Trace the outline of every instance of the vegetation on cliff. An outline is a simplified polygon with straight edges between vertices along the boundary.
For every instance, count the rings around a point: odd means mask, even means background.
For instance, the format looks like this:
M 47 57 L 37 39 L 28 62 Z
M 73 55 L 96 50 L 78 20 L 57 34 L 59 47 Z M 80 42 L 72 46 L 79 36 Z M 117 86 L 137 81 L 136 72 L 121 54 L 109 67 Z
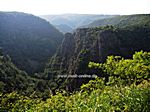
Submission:
M 100 70 L 97 70 L 89 69 L 88 66 L 89 61 L 91 61 L 103 63 L 109 55 L 118 55 L 123 57 L 127 59 L 132 57 L 135 51 L 139 51 L 142 50 L 146 51 L 150 51 L 150 44 L 149 46 L 150 40 L 149 35 L 150 29 L 148 28 L 142 28 L 133 27 L 130 29 L 127 28 L 123 29 L 112 26 L 104 26 L 106 27 L 88 28 L 77 29 L 75 33 L 74 34 L 70 34 L 70 33 L 66 34 L 61 46 L 60 47 L 56 53 L 51 59 L 47 65 L 47 66 L 45 70 L 45 77 L 50 78 L 57 78 L 58 75 L 72 75 L 76 74 L 78 75 L 91 74 L 95 74 L 99 76 L 103 75 L 99 74 Z M 73 79 L 69 78 L 68 81 L 69 81 L 67 85 L 70 90 L 73 90 L 80 87 L 83 83 L 87 83 L 90 79 L 89 78 L 79 79 Z M 66 81 L 63 77 L 62 82 L 66 82 Z
M 150 40 L 150 24 L 149 15 L 118 16 L 116 20 L 109 20 L 117 23 L 113 24 L 108 24 L 105 26 L 99 26 L 92 28 L 79 28 L 73 33 L 69 33 L 65 34 L 62 44 L 58 47 L 61 42 L 63 35 L 47 22 L 46 21 L 34 16 L 22 13 L 12 12 L 14 13 L 6 13 L 0 12 L 0 46 L 3 49 L 4 53 L 0 50 L 0 111 L 16 112 L 17 111 L 33 111 L 37 112 L 50 111 L 60 112 L 69 111 L 89 112 L 94 111 L 115 111 L 136 112 L 140 111 L 147 112 L 150 110 Z M 16 67 L 26 70 L 29 73 L 43 70 L 44 64 L 49 58 L 49 60 L 43 73 L 40 72 L 30 75 Z M 94 79 L 88 75 L 93 76 L 98 76 L 98 78 Z M 54 51 L 58 48 L 57 52 L 54 55 Z
M 119 56 L 109 56 L 105 64 L 90 62 L 88 67 L 92 67 L 94 69 L 100 69 L 105 73 L 109 75 L 108 80 L 104 78 L 98 78 L 94 80 L 91 80 L 89 83 L 82 85 L 80 90 L 70 94 L 68 92 L 62 91 L 58 91 L 55 95 L 51 95 L 50 98 L 49 98 L 44 101 L 39 98 L 32 98 L 32 96 L 29 97 L 21 95 L 15 92 L 7 94 L 0 94 L 0 110 L 3 111 L 33 111 L 37 112 L 48 111 L 54 111 L 58 112 L 69 111 L 89 112 L 94 111 L 118 111 L 137 112 L 141 111 L 146 112 L 148 112 L 150 108 L 150 98 L 149 100 L 150 94 L 150 84 L 149 79 L 150 63 L 150 52 L 144 52 L 140 51 L 142 52 L 137 52 L 133 55 L 133 59 L 126 59 L 122 58 Z M 128 77 L 129 78 L 124 78 L 124 77 Z

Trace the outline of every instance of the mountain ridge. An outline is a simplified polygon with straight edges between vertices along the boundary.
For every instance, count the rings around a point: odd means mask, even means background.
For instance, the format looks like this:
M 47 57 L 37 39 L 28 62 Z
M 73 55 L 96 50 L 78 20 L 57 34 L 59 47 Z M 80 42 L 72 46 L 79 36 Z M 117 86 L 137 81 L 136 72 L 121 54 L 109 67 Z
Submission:
M 148 23 L 149 26 L 149 20 L 150 22 L 149 17 L 150 19 L 150 14 L 135 14 L 133 15 L 126 15 L 118 16 L 110 18 L 98 20 L 95 21 L 86 26 L 83 27 L 95 27 L 100 26 L 111 25 L 115 25 L 117 27 L 123 27 L 121 28 L 125 27 L 134 26 L 135 23 L 135 26 L 138 26 L 139 23 L 139 26 L 145 26 L 141 24 L 143 23 L 142 22 L 146 25 Z M 147 23 L 146 22 L 147 20 Z
M 106 18 L 117 16 L 118 15 L 104 15 L 88 14 L 61 14 L 59 15 L 44 15 L 40 16 L 40 17 L 45 19 L 55 26 L 64 24 L 70 27 L 74 30 L 79 27 L 85 25 L 86 25 L 94 21 L 94 20 Z M 64 33 L 66 33 L 70 31 L 65 31 L 62 29 L 58 27 L 58 29 Z

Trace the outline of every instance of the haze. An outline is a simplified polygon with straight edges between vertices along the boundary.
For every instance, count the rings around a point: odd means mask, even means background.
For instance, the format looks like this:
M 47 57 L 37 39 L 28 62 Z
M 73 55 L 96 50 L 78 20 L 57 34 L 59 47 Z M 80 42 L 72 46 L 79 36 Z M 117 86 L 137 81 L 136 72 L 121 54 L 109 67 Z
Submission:
M 145 14 L 150 13 L 150 0 L 0 0 L 0 11 L 16 11 L 34 14 L 37 15 L 57 14 L 71 13 L 86 14 L 120 14 L 124 15 L 133 14 Z

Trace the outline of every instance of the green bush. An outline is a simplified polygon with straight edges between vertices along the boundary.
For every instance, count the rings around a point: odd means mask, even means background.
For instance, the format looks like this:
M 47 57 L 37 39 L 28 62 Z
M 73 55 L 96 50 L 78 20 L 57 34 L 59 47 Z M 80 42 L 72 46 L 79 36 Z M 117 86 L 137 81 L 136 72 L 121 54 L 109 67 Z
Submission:
M 133 54 L 133 59 L 124 59 L 120 57 L 116 57 L 112 56 L 108 57 L 106 63 L 102 64 L 91 62 L 89 63 L 89 67 L 95 67 L 110 75 L 108 82 L 105 81 L 105 78 L 98 78 L 94 80 L 88 81 L 90 82 L 81 86 L 81 90 L 73 93 L 68 93 L 65 91 L 60 91 L 45 100 L 45 101 L 39 98 L 33 98 L 31 94 L 29 97 L 21 95 L 15 92 L 6 94 L 0 93 L 0 111 L 23 112 L 23 111 L 30 112 L 149 112 L 150 108 L 150 89 L 149 70 L 150 64 L 149 66 L 150 53 L 144 52 L 136 52 L 134 56 Z

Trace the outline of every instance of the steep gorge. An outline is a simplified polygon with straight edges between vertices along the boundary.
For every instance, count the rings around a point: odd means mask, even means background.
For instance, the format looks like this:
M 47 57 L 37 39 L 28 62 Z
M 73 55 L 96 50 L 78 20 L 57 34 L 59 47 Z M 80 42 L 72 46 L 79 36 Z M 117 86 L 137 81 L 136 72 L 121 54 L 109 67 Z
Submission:
M 71 75 L 78 74 L 76 75 L 93 74 L 97 74 L 98 76 L 102 76 L 104 74 L 98 74 L 96 73 L 100 73 L 96 70 L 92 70 L 88 68 L 88 64 L 90 61 L 97 62 L 104 62 L 108 55 L 117 55 L 121 56 L 125 58 L 131 58 L 132 54 L 134 54 L 136 50 L 137 51 L 143 50 L 146 51 L 150 51 L 150 44 L 149 46 L 150 40 L 150 28 L 144 28 L 138 29 L 140 28 L 124 29 L 116 28 L 111 26 L 107 27 L 89 28 L 87 28 L 77 29 L 76 32 L 72 34 L 70 33 L 65 34 L 65 37 L 60 47 L 57 52 L 51 59 L 45 71 L 45 72 L 49 78 L 55 78 L 59 75 Z M 90 78 L 74 78 L 76 79 L 69 78 L 70 86 L 70 87 L 77 88 L 83 83 L 84 83 L 88 82 Z

